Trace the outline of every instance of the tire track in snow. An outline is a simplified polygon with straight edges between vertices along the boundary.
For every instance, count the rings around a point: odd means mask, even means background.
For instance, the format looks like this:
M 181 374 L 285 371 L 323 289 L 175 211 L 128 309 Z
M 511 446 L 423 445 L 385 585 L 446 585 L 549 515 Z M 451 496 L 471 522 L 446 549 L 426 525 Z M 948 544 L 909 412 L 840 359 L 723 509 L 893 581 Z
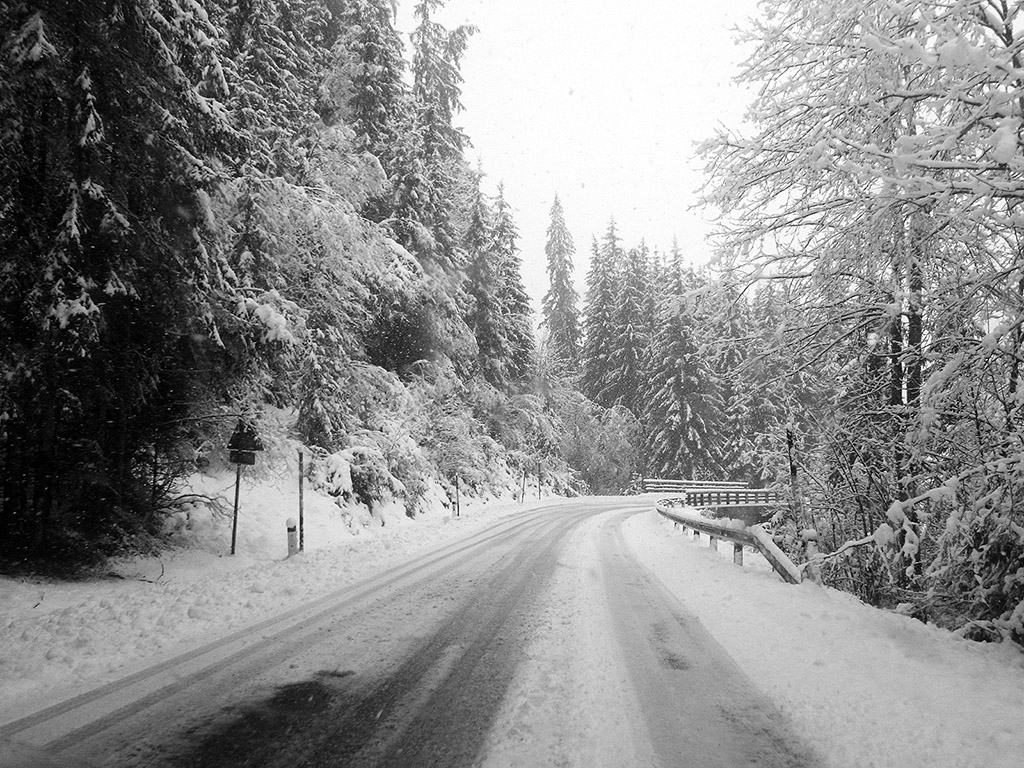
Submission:
M 607 598 L 616 635 L 619 639 L 655 752 L 661 765 L 698 765 L 702 768 L 732 768 L 747 765 L 763 768 L 813 768 L 820 764 L 815 756 L 794 734 L 777 707 L 760 694 L 707 630 L 638 560 L 624 542 L 621 525 L 628 513 L 605 519 L 599 533 L 598 544 Z
M 543 507 L 518 516 L 503 519 L 474 535 L 419 556 L 406 563 L 287 611 L 210 643 L 58 704 L 0 726 L 0 739 L 28 746 L 43 748 L 52 753 L 69 750 L 86 740 L 232 666 L 246 663 L 248 659 L 288 646 L 291 641 L 337 613 L 350 610 L 387 592 L 445 570 L 454 564 L 484 555 L 490 549 L 511 541 L 544 521 L 551 507 Z
M 348 724 L 332 733 L 364 733 L 361 738 L 323 747 L 329 751 L 345 748 L 350 754 L 374 740 L 380 753 L 391 741 L 400 755 L 437 728 L 435 715 L 410 718 L 416 736 L 402 746 L 397 736 L 421 699 L 429 705 L 425 712 L 450 710 L 469 680 L 487 679 L 493 700 L 499 702 L 507 669 L 497 662 L 493 647 L 519 641 L 508 619 L 531 592 L 539 589 L 539 578 L 526 577 L 540 570 L 565 531 L 591 512 L 577 509 L 568 517 L 551 514 L 556 505 L 500 521 L 473 536 L 421 556 L 388 571 L 127 678 L 0 728 L 0 737 L 38 746 L 69 759 L 82 755 L 102 760 L 105 765 L 158 764 L 166 755 L 179 754 L 182 743 L 202 743 L 202 733 L 216 734 L 218 728 L 185 724 L 205 707 L 215 707 L 214 703 L 189 704 L 189 697 L 210 687 L 210 680 L 221 680 L 220 689 L 241 688 L 257 669 L 286 665 L 289 658 L 314 647 L 335 629 L 405 592 L 426 588 L 460 569 L 470 574 L 487 566 L 474 563 L 512 546 L 522 550 L 475 592 L 485 613 L 462 608 L 455 618 L 461 634 L 446 629 L 419 646 L 383 684 L 371 675 L 350 675 L 350 670 L 322 669 L 308 679 L 283 686 L 248 713 L 260 713 L 253 722 L 264 725 L 278 721 L 296 705 L 304 721 L 316 720 L 316 701 Z M 238 700 L 226 707 L 218 700 L 229 731 L 233 720 L 244 719 L 247 703 Z M 372 729 L 356 728 L 350 715 L 374 709 Z M 214 764 L 194 755 L 188 761 L 170 760 L 175 765 Z M 179 719 L 183 723 L 167 747 L 165 732 Z M 486 716 L 475 717 L 476 731 L 486 731 Z M 455 669 L 500 670 L 488 676 Z M 476 707 L 484 714 L 494 707 L 477 701 Z M 465 634 L 469 626 L 483 626 L 485 631 Z M 534 545 L 547 541 L 547 547 L 531 554 Z M 389 708 L 401 716 L 388 717 Z M 437 688 L 436 696 L 423 693 Z M 508 582 L 507 590 L 495 580 Z

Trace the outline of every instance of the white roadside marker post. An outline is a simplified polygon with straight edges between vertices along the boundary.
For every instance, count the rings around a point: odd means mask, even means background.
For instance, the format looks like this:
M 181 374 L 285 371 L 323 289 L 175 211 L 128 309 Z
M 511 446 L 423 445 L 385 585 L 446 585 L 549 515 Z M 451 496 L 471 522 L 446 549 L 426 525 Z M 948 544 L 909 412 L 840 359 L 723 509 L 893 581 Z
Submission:
M 298 536 L 297 523 L 295 519 L 291 517 L 286 520 L 287 531 L 288 553 L 289 558 L 298 553 L 299 549 L 298 544 Z

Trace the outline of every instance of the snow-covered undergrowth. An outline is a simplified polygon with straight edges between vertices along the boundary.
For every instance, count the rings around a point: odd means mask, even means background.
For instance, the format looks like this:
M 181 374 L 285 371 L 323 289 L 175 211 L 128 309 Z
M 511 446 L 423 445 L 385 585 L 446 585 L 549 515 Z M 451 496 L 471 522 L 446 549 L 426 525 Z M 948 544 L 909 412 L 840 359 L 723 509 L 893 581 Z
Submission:
M 307 486 L 304 493 L 304 553 L 288 559 L 287 518 L 298 518 L 298 462 L 290 462 L 276 473 L 246 468 L 242 475 L 235 556 L 230 555 L 235 476 L 230 469 L 191 477 L 188 491 L 197 497 L 168 520 L 176 546 L 158 555 L 112 562 L 108 577 L 77 582 L 57 582 L 34 578 L 0 577 L 0 722 L 10 721 L 50 704 L 259 621 L 271 615 L 405 561 L 414 554 L 469 535 L 500 516 L 536 505 L 537 487 L 528 483 L 525 504 L 516 503 L 511 496 L 463 497 L 459 516 L 442 504 L 442 494 L 433 489 L 423 513 L 411 520 L 400 501 L 375 505 L 372 513 L 363 505 L 345 502 Z
M 790 715 L 800 734 L 835 768 L 1020 768 L 1024 763 L 1024 656 L 1014 644 L 983 644 L 961 639 L 949 632 L 894 613 L 867 606 L 849 594 L 807 583 L 796 586 L 784 584 L 758 555 L 748 555 L 743 568 L 731 564 L 731 546 L 712 552 L 705 536 L 695 543 L 654 512 L 629 519 L 624 535 L 639 559 L 695 614 L 755 684 Z

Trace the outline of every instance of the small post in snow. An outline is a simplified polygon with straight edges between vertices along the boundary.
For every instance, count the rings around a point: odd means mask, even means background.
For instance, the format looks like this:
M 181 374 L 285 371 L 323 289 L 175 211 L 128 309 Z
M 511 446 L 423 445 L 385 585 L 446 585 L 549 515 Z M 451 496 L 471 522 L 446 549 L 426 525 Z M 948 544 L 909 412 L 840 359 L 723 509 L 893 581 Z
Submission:
M 718 547 L 718 537 L 713 535 L 709 535 L 709 541 L 710 549 L 717 551 Z
M 541 498 L 541 489 L 542 469 L 542 465 L 540 461 L 538 461 L 537 468 L 537 476 L 538 488 L 537 495 L 539 501 Z
M 454 478 L 455 492 L 455 516 L 460 518 L 460 500 L 459 477 L 457 473 Z
M 240 478 L 242 470 L 242 463 L 236 464 L 236 477 L 232 526 L 231 546 L 230 553 L 233 557 L 236 551 L 236 542 L 239 500 L 239 496 Z
M 299 551 L 304 551 L 304 456 L 301 447 L 298 451 L 299 490 L 298 546 Z
M 741 566 L 743 565 L 743 545 L 738 542 L 734 542 L 734 549 L 733 556 L 734 564 Z
M 521 489 L 520 499 L 520 503 L 523 503 L 525 500 L 526 476 L 527 470 L 524 465 L 523 473 Z
M 294 518 L 289 517 L 286 522 L 287 532 L 288 554 L 289 558 L 298 553 L 299 549 L 298 542 L 297 524 Z

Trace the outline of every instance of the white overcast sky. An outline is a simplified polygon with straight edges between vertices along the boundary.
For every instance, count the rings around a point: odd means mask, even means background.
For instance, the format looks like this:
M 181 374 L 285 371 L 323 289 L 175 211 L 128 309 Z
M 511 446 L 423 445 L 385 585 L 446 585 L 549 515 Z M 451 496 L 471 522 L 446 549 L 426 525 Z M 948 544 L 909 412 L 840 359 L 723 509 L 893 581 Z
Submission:
M 468 156 L 481 162 L 490 191 L 501 181 L 520 229 L 524 281 L 538 311 L 547 283 L 544 248 L 551 204 L 557 191 L 576 245 L 576 283 L 582 287 L 593 236 L 601 236 L 613 216 L 627 248 L 645 239 L 649 246 L 667 250 L 675 236 L 690 259 L 702 263 L 708 255 L 703 242 L 707 228 L 699 212 L 690 209 L 701 181 L 693 144 L 710 136 L 716 124 L 738 125 L 749 97 L 730 81 L 744 57 L 732 30 L 757 13 L 755 0 L 721 3 L 710 0 L 513 0 L 450 0 L 436 17 L 449 28 L 465 23 L 478 26 L 462 65 L 464 111 L 455 119 L 473 141 Z M 402 0 L 398 25 L 403 34 L 411 31 L 413 0 Z

